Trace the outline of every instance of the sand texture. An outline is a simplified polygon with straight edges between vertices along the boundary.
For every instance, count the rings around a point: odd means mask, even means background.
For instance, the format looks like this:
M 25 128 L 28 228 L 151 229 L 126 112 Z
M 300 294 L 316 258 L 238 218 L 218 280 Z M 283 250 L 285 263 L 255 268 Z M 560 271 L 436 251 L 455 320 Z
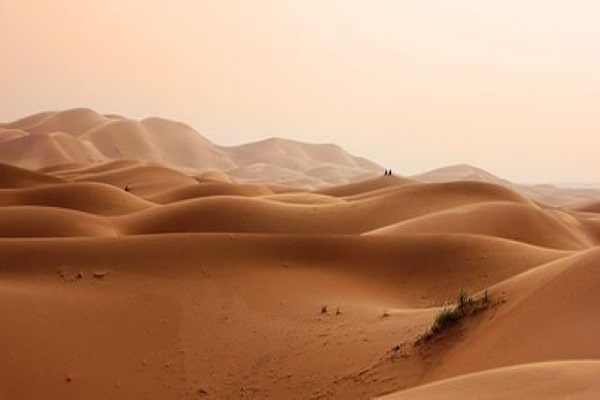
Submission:
M 184 124 L 156 118 L 138 121 L 79 109 L 42 113 L 0 126 L 0 237 L 0 399 L 364 399 L 380 397 L 387 399 L 600 398 L 600 324 L 596 315 L 600 302 L 600 211 L 594 194 L 514 185 L 479 170 L 458 166 L 416 177 L 385 176 L 375 163 L 350 155 L 335 145 L 311 145 L 277 138 L 229 148 L 215 145 Z M 442 306 L 452 306 L 462 288 L 478 300 L 487 295 L 485 306 L 421 341 Z

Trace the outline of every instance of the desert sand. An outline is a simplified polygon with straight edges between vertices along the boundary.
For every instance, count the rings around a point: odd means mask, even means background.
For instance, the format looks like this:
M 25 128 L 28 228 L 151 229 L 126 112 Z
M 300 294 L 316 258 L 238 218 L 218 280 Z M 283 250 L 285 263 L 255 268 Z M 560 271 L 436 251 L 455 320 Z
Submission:
M 0 333 L 0 399 L 218 399 L 227 398 L 324 399 L 531 398 L 599 398 L 600 326 L 595 315 L 600 304 L 600 215 L 594 194 L 545 188 L 545 195 L 482 173 L 459 177 L 465 167 L 413 177 L 386 176 L 375 163 L 350 155 L 335 145 L 315 145 L 276 139 L 228 148 L 215 145 L 184 124 L 157 118 L 135 121 L 80 109 L 38 114 L 0 126 Z M 488 296 L 484 308 L 463 318 L 425 341 L 418 339 L 429 330 L 439 310 L 455 301 L 461 288 L 476 297 Z

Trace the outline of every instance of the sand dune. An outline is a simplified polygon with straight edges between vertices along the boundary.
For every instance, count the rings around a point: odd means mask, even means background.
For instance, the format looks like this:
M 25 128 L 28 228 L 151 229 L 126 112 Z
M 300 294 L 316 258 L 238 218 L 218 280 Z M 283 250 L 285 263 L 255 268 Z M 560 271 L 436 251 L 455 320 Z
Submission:
M 392 198 L 395 196 L 410 199 L 412 206 L 418 207 L 418 199 L 422 197 L 433 199 L 439 199 L 436 203 L 461 204 L 467 204 L 476 202 L 495 201 L 510 201 L 522 203 L 531 203 L 530 200 L 509 189 L 499 185 L 488 183 L 469 181 L 452 181 L 454 182 L 430 183 L 423 183 L 405 184 L 400 186 L 396 185 L 385 188 L 362 192 L 346 196 L 347 200 L 363 200 L 384 197 L 388 197 Z
M 587 203 L 591 200 L 600 197 L 600 190 L 592 188 L 581 188 L 563 187 L 555 185 L 541 184 L 536 185 L 520 185 L 519 189 L 521 193 L 530 198 L 541 203 L 561 207 L 574 208 L 583 203 Z
M 600 190 L 591 188 L 580 188 L 546 184 L 516 184 L 508 181 L 477 167 L 465 164 L 460 164 L 435 169 L 412 177 L 411 178 L 417 180 L 427 182 L 468 181 L 476 181 L 493 183 L 507 187 L 527 197 L 536 202 L 552 206 L 561 206 L 572 207 L 578 204 L 587 202 L 600 196 Z
M 48 111 L 46 112 L 42 112 L 27 116 L 11 122 L 4 123 L 0 123 L 0 128 L 11 129 L 25 129 L 52 115 L 56 113 L 52 111 Z
M 122 190 L 109 185 L 88 182 L 82 183 L 69 182 L 64 184 L 57 184 L 25 189 L 0 189 L 0 207 L 26 205 L 36 205 L 50 207 L 56 207 L 76 210 L 99 215 L 113 215 L 126 214 L 152 207 L 152 204 Z
M 114 114 L 102 115 L 90 109 L 70 109 L 72 110 L 44 112 L 9 123 L 0 124 L 0 161 L 27 168 L 47 168 L 58 164 L 81 163 L 94 164 L 123 159 L 139 159 L 167 164 L 191 175 L 198 175 L 206 171 L 223 171 L 239 180 L 248 182 L 287 185 L 309 190 L 356 182 L 381 175 L 384 170 L 373 162 L 350 154 L 334 144 L 313 144 L 278 138 L 272 138 L 251 143 L 228 147 L 215 145 L 186 124 L 161 118 L 153 117 L 138 121 Z M 600 195 L 598 189 L 561 187 L 554 185 L 526 185 L 514 184 L 479 168 L 462 164 L 440 168 L 412 177 L 412 181 L 428 182 L 473 181 L 492 183 L 509 188 L 536 202 L 556 206 L 571 206 L 591 201 Z M 350 187 L 335 190 L 354 190 Z
M 317 208 L 315 202 L 294 202 L 268 201 L 268 198 L 257 198 L 234 196 L 215 196 L 182 201 L 133 215 L 127 218 L 124 229 L 132 234 L 178 232 L 246 232 L 314 234 L 318 233 L 353 234 L 363 233 L 435 211 L 491 199 L 510 199 L 514 201 L 527 201 L 517 195 L 495 185 L 476 183 L 459 183 L 455 184 L 418 184 L 380 196 L 352 202 L 321 202 Z
M 413 183 L 415 182 L 407 179 L 395 176 L 384 176 L 380 177 L 362 180 L 358 182 L 342 185 L 335 186 L 317 191 L 317 193 L 339 197 L 343 197 L 372 192 L 381 189 L 394 188 L 404 184 Z
M 132 159 L 140 159 L 154 161 L 158 161 L 162 158 L 157 154 L 159 150 L 150 140 L 148 132 L 144 128 L 137 120 L 110 120 L 85 132 L 83 138 L 94 144 L 99 151 L 109 159 L 121 158 Z
M 7 238 L 50 237 L 106 236 L 114 236 L 116 232 L 112 226 L 101 219 L 88 214 L 76 211 L 50 207 L 21 206 L 15 207 L 3 205 L 0 209 L 0 237 Z
M 486 395 L 496 398 L 598 397 L 599 324 L 594 320 L 599 304 L 600 222 L 592 193 L 515 185 L 480 170 L 459 166 L 414 179 L 387 175 L 376 165 L 333 146 L 274 139 L 233 147 L 216 146 L 185 124 L 157 118 L 136 121 L 114 115 L 100 115 L 87 108 L 39 114 L 0 126 L 0 158 L 13 164 L 0 164 L 0 313 L 3 323 L 0 351 L 0 399 L 136 399 L 261 398 L 368 399 L 391 393 L 390 398 L 459 398 Z M 486 308 L 457 322 L 429 340 L 416 343 L 441 308 L 453 302 L 461 288 L 490 298 Z M 556 208 L 539 199 L 577 199 L 577 207 Z
M 410 184 L 353 195 L 345 198 L 357 208 L 361 205 L 365 210 L 370 218 L 377 217 L 377 225 L 381 227 L 389 225 L 389 221 L 394 219 L 398 222 L 425 215 L 438 211 L 471 204 L 494 201 L 505 201 L 526 204 L 530 204 L 529 200 L 506 188 L 492 184 L 476 182 L 449 182 L 445 183 Z
M 90 167 L 89 163 L 83 162 L 66 162 L 68 163 L 57 164 L 50 166 L 39 168 L 38 167 L 37 171 L 43 173 L 49 173 L 58 176 L 64 171 L 76 170 L 90 168 L 94 167 Z M 103 166 L 103 163 L 98 164 Z
M 498 184 L 508 184 L 508 182 L 482 169 L 466 164 L 457 164 L 439 168 L 411 177 L 413 179 L 426 182 L 437 182 L 460 181 L 476 181 L 493 183 Z
M 28 134 L 25 132 L 19 129 L 0 129 L 0 142 L 4 142 L 9 141 L 27 136 Z
M 559 211 L 551 210 L 544 210 L 532 205 L 508 202 L 486 202 L 453 208 L 433 213 L 379 229 L 368 233 L 376 235 L 390 235 L 406 233 L 452 232 L 459 233 L 469 233 L 495 236 L 540 246 L 561 249 L 582 249 L 592 246 L 594 242 L 580 230 L 581 225 L 577 219 Z M 523 227 L 515 230 L 515 226 Z
M 49 238 L 42 241 L 0 241 L 4 262 L 4 271 L 17 274 L 53 272 L 63 264 L 71 264 L 88 270 L 87 262 L 124 274 L 143 273 L 149 276 L 194 275 L 202 272 L 201 268 L 227 268 L 221 272 L 236 271 L 241 274 L 251 273 L 253 268 L 284 269 L 286 261 L 291 267 L 329 274 L 333 278 L 346 274 L 359 280 L 372 283 L 378 290 L 376 297 L 385 293 L 390 304 L 381 303 L 382 308 L 393 304 L 439 306 L 452 297 L 463 284 L 477 291 L 551 261 L 567 257 L 573 253 L 541 248 L 498 239 L 465 235 L 407 235 L 401 238 L 362 238 L 352 235 L 342 235 L 195 234 L 145 235 L 94 240 L 76 238 L 68 241 Z M 431 254 L 431 246 L 439 247 L 439 252 Z M 39 257 L 40 251 L 45 248 L 44 257 Z
M 345 167 L 338 165 L 327 165 L 323 166 L 318 166 L 308 170 L 303 171 L 306 176 L 318 179 L 326 186 L 341 184 L 345 182 L 351 182 L 358 181 L 369 178 L 375 175 L 377 171 L 376 167 L 372 167 L 372 170 L 363 171 L 359 165 L 359 168 L 349 166 L 351 167 Z
M 273 182 L 311 187 L 344 183 L 357 180 L 384 172 L 381 168 L 374 163 L 365 159 L 350 155 L 338 146 L 331 144 L 315 144 L 305 143 L 279 138 L 272 138 L 265 140 L 224 149 L 236 163 L 238 167 L 229 171 L 233 176 L 243 179 L 250 179 L 260 182 Z
M 153 117 L 138 121 L 115 115 L 102 115 L 90 109 L 73 109 L 36 114 L 10 123 L 0 124 L 0 161 L 23 167 L 36 169 L 81 162 L 93 164 L 124 159 L 132 159 L 164 163 L 192 175 L 200 174 L 205 171 L 223 171 L 247 182 L 280 183 L 313 187 L 348 182 L 379 173 L 381 168 L 371 161 L 350 155 L 338 146 L 331 144 L 310 144 L 275 138 L 233 147 L 217 146 L 186 124 L 161 118 Z
M 274 193 L 267 188 L 261 185 L 245 184 L 235 184 L 219 182 L 207 182 L 203 183 L 198 183 L 182 186 L 159 194 L 149 199 L 157 203 L 166 204 L 186 200 L 214 196 L 236 196 L 253 197 L 267 195 Z
M 167 120 L 159 118 L 148 118 L 141 121 L 141 123 L 150 133 L 152 142 L 166 154 L 162 159 L 172 165 L 180 165 L 192 167 L 202 170 L 210 169 L 223 170 L 229 169 L 235 165 L 235 161 L 230 159 L 230 155 L 218 148 L 190 127 L 182 123 Z
M 216 182 L 232 183 L 236 181 L 230 176 L 226 173 L 222 171 L 218 171 L 208 170 L 196 175 L 196 179 L 201 183 Z
M 465 284 L 477 289 L 568 254 L 495 239 L 460 236 L 409 236 L 400 240 L 351 236 L 239 235 L 199 235 L 195 234 L 86 239 L 0 240 L 4 277 L 0 297 L 5 317 L 15 329 L 2 331 L 0 337 L 13 345 L 0 349 L 5 392 L 13 398 L 78 396 L 124 398 L 193 398 L 201 388 L 211 398 L 234 397 L 251 387 L 254 396 L 307 398 L 321 392 L 330 394 L 325 397 L 366 398 L 420 381 L 407 373 L 421 368 L 410 364 L 391 381 L 374 371 L 373 381 L 353 378 L 357 372 L 369 367 L 402 340 L 411 340 L 431 318 L 431 312 L 409 311 L 409 307 L 438 306 Z M 323 303 L 331 305 L 331 313 L 322 317 L 320 310 Z M 92 278 L 94 271 L 107 271 L 103 281 Z M 381 318 L 384 309 L 396 310 L 391 318 Z M 22 377 L 34 379 L 37 385 L 22 385 Z M 343 314 L 335 316 L 335 307 L 340 306 Z M 61 325 L 71 327 L 62 333 Z M 72 387 L 64 381 L 70 376 Z
M 228 174 L 240 181 L 259 183 L 263 184 L 268 183 L 275 183 L 281 185 L 286 185 L 307 190 L 325 184 L 322 180 L 305 174 L 300 171 L 298 171 L 264 163 L 254 163 L 256 164 L 245 165 L 228 170 Z
M 91 165 L 87 164 L 75 163 L 58 165 L 41 169 L 38 171 L 47 171 L 52 172 L 56 175 L 60 176 L 64 176 L 67 178 L 75 178 L 79 176 L 86 176 L 87 174 L 91 174 L 109 172 L 122 169 L 148 165 L 149 163 L 137 160 L 119 160 L 95 164 Z
M 263 185 L 253 184 L 238 184 L 219 182 L 204 182 L 185 185 L 159 194 L 150 198 L 154 202 L 165 204 L 191 199 L 213 196 L 236 196 L 253 197 L 273 194 L 273 192 Z
M 107 159 L 139 159 L 164 162 L 176 167 L 191 167 L 200 170 L 208 168 L 215 169 L 226 169 L 233 166 L 227 155 L 217 149 L 209 142 L 192 129 L 184 124 L 153 118 L 139 122 L 125 119 L 117 119 L 111 120 L 86 132 L 82 137 L 92 143 Z
M 582 225 L 582 229 L 588 237 L 592 239 L 596 245 L 600 245 L 600 218 L 596 217 L 597 216 L 591 217 L 585 217 L 578 214 L 580 224 Z
M 539 399 L 593 399 L 597 397 L 600 385 L 596 378 L 600 372 L 600 361 L 566 361 L 529 364 L 492 370 L 442 381 L 387 396 L 381 397 L 382 400 L 435 399 L 463 399 L 467 398 L 488 399 L 503 399 L 516 398 Z
M 96 172 L 78 172 L 69 174 L 73 181 L 84 181 L 104 183 L 115 186 L 124 190 L 126 189 L 131 192 L 141 196 L 149 196 L 169 190 L 169 189 L 196 182 L 194 179 L 175 170 L 158 165 L 141 163 L 136 165 Z M 67 173 L 60 176 L 66 177 Z
M 64 132 L 73 135 L 78 136 L 91 129 L 105 123 L 108 119 L 103 116 L 90 109 L 78 108 L 57 112 L 52 112 L 40 119 L 36 119 L 30 124 L 25 124 L 21 121 L 19 124 L 20 128 L 34 134 L 47 134 L 55 132 Z
M 303 205 L 290 204 L 262 199 L 232 196 L 212 196 L 208 198 L 201 198 L 179 202 L 129 216 L 124 222 L 126 232 L 133 234 L 140 234 L 178 232 L 234 232 L 315 234 L 320 233 L 355 233 L 364 230 L 363 224 L 369 222 L 356 219 L 346 221 L 345 210 L 336 204 L 313 208 Z
M 322 167 L 331 165 L 351 167 L 359 169 L 364 168 L 379 171 L 380 169 L 377 165 L 367 160 L 351 156 L 338 146 L 331 144 L 308 144 L 280 138 L 271 138 L 266 140 L 228 148 L 230 154 L 241 163 L 245 165 L 250 165 L 258 163 L 263 163 L 293 170 L 305 171 L 315 168 L 313 161 L 320 162 Z
M 89 146 L 85 143 L 70 135 L 62 132 L 53 132 L 53 133 L 24 136 L 2 142 L 2 146 L 0 146 L 0 160 L 7 163 L 31 169 L 37 169 L 45 166 L 75 162 L 94 163 L 104 160 L 104 157 L 94 148 Z
M 344 200 L 333 196 L 324 195 L 315 193 L 307 192 L 297 192 L 295 193 L 282 193 L 263 196 L 263 198 L 280 202 L 294 204 L 302 204 L 306 205 L 317 204 L 326 204 L 339 203 L 344 202 Z
M 597 359 L 600 352 L 596 342 L 599 327 L 593 316 L 593 310 L 598 307 L 599 298 L 595 283 L 598 278 L 597 264 L 600 254 L 597 248 L 546 264 L 499 283 L 490 289 L 493 296 L 500 296 L 507 301 L 490 318 L 473 321 L 463 333 L 462 337 L 447 350 L 436 356 L 445 360 L 427 373 L 425 381 L 431 381 L 481 370 L 533 362 L 557 360 Z
M 28 187 L 37 185 L 52 184 L 61 182 L 65 182 L 62 179 L 52 176 L 24 169 L 1 163 L 0 164 L 0 188 L 15 188 Z
M 594 201 L 592 202 L 588 202 L 582 205 L 579 205 L 575 208 L 580 211 L 596 213 L 600 213 L 600 201 Z

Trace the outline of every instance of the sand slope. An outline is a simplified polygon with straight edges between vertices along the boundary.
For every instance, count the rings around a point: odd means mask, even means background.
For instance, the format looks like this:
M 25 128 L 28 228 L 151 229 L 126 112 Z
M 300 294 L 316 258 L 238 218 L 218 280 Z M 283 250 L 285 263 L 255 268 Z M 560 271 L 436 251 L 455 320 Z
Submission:
M 514 190 L 536 202 L 553 206 L 561 206 L 572 207 L 584 203 L 589 202 L 600 197 L 600 190 L 596 188 L 580 188 L 547 184 L 516 184 L 508 181 L 477 167 L 465 164 L 459 164 L 439 168 L 411 177 L 413 179 L 426 182 L 468 181 L 478 181 L 498 184 Z
M 0 313 L 2 320 L 0 355 L 0 399 L 214 399 L 229 398 L 368 399 L 391 393 L 393 398 L 459 398 L 485 395 L 542 398 L 549 396 L 598 397 L 599 325 L 594 317 L 599 305 L 600 220 L 595 212 L 547 206 L 496 180 L 424 182 L 397 176 L 377 176 L 349 182 L 374 166 L 333 146 L 308 145 L 280 139 L 232 149 L 215 146 L 185 125 L 159 119 L 135 121 L 116 116 L 101 116 L 88 109 L 44 114 L 2 125 L 1 149 L 18 149 L 13 158 L 41 168 L 34 171 L 0 163 Z M 429 341 L 417 345 L 414 340 L 428 328 L 439 309 L 454 299 L 461 288 L 477 294 L 487 289 L 492 302 L 487 309 L 465 319 Z M 101 153 L 101 162 L 78 161 L 71 153 L 81 156 L 78 145 Z M 314 190 L 292 182 L 321 182 L 338 181 L 341 185 Z M 240 181 L 275 180 L 268 173 L 293 175 L 284 185 Z M 54 144 L 31 149 L 11 147 L 19 140 Z M 171 165 L 176 159 L 184 165 L 221 166 L 203 171 Z M 44 164 L 54 157 L 62 162 L 49 167 Z M 120 158 L 119 153 L 137 155 L 137 159 Z
M 596 213 L 600 213 L 600 201 L 591 201 L 593 202 L 588 202 L 582 205 L 579 205 L 575 208 L 580 211 Z
M 102 168 L 102 166 L 85 170 L 60 174 L 60 176 L 65 178 L 70 177 L 74 181 L 82 182 L 84 181 L 108 184 L 141 196 L 150 196 L 161 193 L 176 187 L 197 182 L 194 178 L 185 175 L 179 171 L 155 164 L 143 162 L 125 165 L 121 164 L 116 168 Z
M 414 337 L 431 318 L 431 311 L 419 312 L 419 308 L 439 305 L 465 283 L 478 289 L 566 254 L 496 239 L 463 237 L 407 237 L 401 241 L 353 236 L 239 235 L 176 235 L 87 239 L 0 240 L 3 264 L 0 294 L 3 314 L 13 328 L 0 333 L 2 340 L 10 341 L 13 346 L 0 348 L 2 384 L 10 398 L 84 396 L 91 398 L 193 398 L 201 388 L 209 398 L 242 397 L 304 398 L 329 393 L 326 397 L 367 398 L 419 380 L 403 374 L 386 383 L 378 373 L 372 381 L 353 380 L 354 373 L 369 367 L 399 342 Z M 330 304 L 331 312 L 324 316 L 320 314 L 321 305 Z M 103 280 L 92 277 L 97 270 L 107 272 Z M 395 313 L 388 319 L 380 317 L 386 308 Z M 37 381 L 37 385 L 23 385 L 24 378 Z M 420 370 L 418 365 L 407 368 L 407 372 Z M 343 314 L 334 315 L 338 305 Z M 431 246 L 440 250 L 432 255 Z
M 489 184 L 475 183 L 454 183 L 452 184 L 423 184 L 401 187 L 399 191 L 389 192 L 362 200 L 338 202 L 291 202 L 271 201 L 267 198 L 257 198 L 242 196 L 215 196 L 199 198 L 168 204 L 163 207 L 132 215 L 122 222 L 126 226 L 125 230 L 132 233 L 201 232 L 241 232 L 314 234 L 319 233 L 356 234 L 363 233 L 404 220 L 463 204 L 469 204 L 492 199 L 504 199 L 521 202 L 526 200 L 503 188 Z
M 404 184 L 413 183 L 415 182 L 408 179 L 395 176 L 383 176 L 380 177 L 362 180 L 361 181 L 348 184 L 335 186 L 317 191 L 317 193 L 339 197 L 343 197 L 372 192 L 381 189 L 394 188 Z
M 599 306 L 599 298 L 596 286 L 598 272 L 597 265 L 600 254 L 596 248 L 564 259 L 545 264 L 501 282 L 490 289 L 493 296 L 505 299 L 506 303 L 501 306 L 487 318 L 477 318 L 465 326 L 459 339 L 448 339 L 453 345 L 442 350 L 439 343 L 432 345 L 440 351 L 431 357 L 444 359 L 426 374 L 425 381 L 431 381 L 486 369 L 541 361 L 587 359 L 598 359 L 600 352 L 596 340 L 599 328 L 592 311 Z
M 81 183 L 70 182 L 25 189 L 0 189 L 0 207 L 26 205 L 36 205 L 63 208 L 82 211 L 98 215 L 113 215 L 126 214 L 152 207 L 154 204 L 143 200 L 123 190 L 110 185 L 86 182 Z
M 184 185 L 161 193 L 151 198 L 155 202 L 165 204 L 191 199 L 198 198 L 221 195 L 232 196 L 244 196 L 251 197 L 269 195 L 274 193 L 264 185 L 252 184 L 238 184 L 222 182 L 197 182 L 190 184 Z
M 0 147 L 0 160 L 7 163 L 31 169 L 35 169 L 50 165 L 63 164 L 73 162 L 82 162 L 87 164 L 101 161 L 105 158 L 94 148 L 68 134 L 61 132 L 55 132 L 47 134 L 29 135 L 15 138 L 11 140 L 3 141 Z
M 61 178 L 21 168 L 6 164 L 0 163 L 0 188 L 17 188 L 26 187 L 64 182 Z
M 54 132 L 65 132 L 73 135 L 78 136 L 91 129 L 97 126 L 105 123 L 108 119 L 90 109 L 80 108 L 55 112 L 51 112 L 40 118 L 34 117 L 32 121 L 27 121 L 21 120 L 16 124 L 21 129 L 34 134 L 48 134 Z
M 526 204 L 507 202 L 487 202 L 453 208 L 433 213 L 379 229 L 368 233 L 376 235 L 390 235 L 406 233 L 450 232 L 479 234 L 500 237 L 541 246 L 560 249 L 583 249 L 593 245 L 593 240 L 580 230 L 581 224 L 573 217 L 557 210 L 543 210 L 536 206 Z M 514 228 L 520 226 L 519 230 Z
M 49 207 L 17 206 L 19 207 L 3 206 L 0 210 L 0 237 L 4 238 L 43 237 L 67 237 L 90 236 L 115 236 L 116 232 L 112 226 L 101 219 L 88 214 L 59 208 Z
M 539 363 L 499 369 L 472 374 L 442 381 L 387 396 L 381 397 L 382 400 L 427 399 L 463 399 L 467 398 L 488 399 L 512 399 L 516 398 L 539 399 L 595 399 L 600 389 L 600 384 L 596 378 L 600 372 L 600 361 L 567 361 L 565 362 Z

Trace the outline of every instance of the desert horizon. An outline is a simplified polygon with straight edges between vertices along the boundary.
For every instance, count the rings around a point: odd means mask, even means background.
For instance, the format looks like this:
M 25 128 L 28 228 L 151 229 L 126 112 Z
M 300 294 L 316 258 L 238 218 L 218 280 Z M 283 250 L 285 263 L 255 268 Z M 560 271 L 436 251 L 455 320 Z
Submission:
M 178 127 L 180 131 L 185 130 L 209 143 L 216 148 L 231 149 L 241 146 L 259 145 L 265 143 L 280 141 L 299 146 L 334 146 L 347 153 L 345 149 L 338 143 L 329 143 L 314 141 L 309 142 L 277 136 L 265 136 L 253 142 L 241 143 L 232 143 L 224 145 L 213 142 L 184 121 L 178 121 L 158 116 L 146 116 L 139 120 L 130 118 L 121 113 L 100 113 L 90 108 L 84 107 L 54 111 L 41 111 L 6 122 L 0 122 L 0 128 L 9 131 L 2 134 L 6 137 L 14 138 L 19 135 L 27 136 L 29 132 L 20 131 L 24 126 L 27 131 L 27 122 L 41 120 L 37 123 L 43 123 L 45 118 L 60 119 L 62 115 L 74 114 L 73 119 L 106 119 L 116 121 L 123 120 L 130 124 L 155 122 Z M 476 165 L 471 165 L 467 163 L 459 163 L 431 167 L 427 170 L 412 174 L 406 172 L 401 169 L 395 170 L 398 175 L 412 176 L 427 180 L 456 180 L 477 179 L 496 181 L 504 180 L 494 174 L 480 168 Z M 547 180 L 523 182 L 517 181 L 512 183 L 534 186 L 540 185 L 555 185 L 567 189 L 600 189 L 600 182 L 591 181 L 553 181 L 553 177 L 548 177 Z M 369 165 L 364 172 L 369 173 L 382 172 L 387 169 L 394 170 L 388 166 L 383 166 L 376 160 L 370 160 L 363 154 L 355 156 L 366 161 Z M 41 161 L 45 168 L 72 161 L 66 154 L 62 159 L 59 157 L 52 160 Z M 5 155 L 6 162 L 21 166 L 29 166 L 25 160 L 14 161 L 19 154 L 12 159 Z M 107 155 L 99 156 L 93 161 L 110 160 L 116 155 Z M 193 167 L 198 173 L 211 170 L 206 165 L 201 167 Z M 149 157 L 144 156 L 142 159 L 158 161 L 156 154 Z M 80 121 L 79 124 L 94 126 L 94 122 L 88 121 Z M 323 185 L 341 182 L 313 182 L 313 184 Z M 52 128 L 40 128 L 43 133 L 51 133 Z M 212 165 L 215 171 L 224 165 Z M 34 133 L 41 130 L 34 127 Z M 185 169 L 186 165 L 176 165 Z M 99 126 L 101 121 L 95 121 Z M 130 158 L 137 158 L 132 154 Z M 35 152 L 35 147 L 30 150 Z M 122 154 L 118 158 L 124 158 Z
M 597 158 L 600 123 L 600 3 L 590 0 L 420 0 L 204 0 L 0 1 L 0 35 L 4 57 L 0 73 L 0 400 L 389 399 L 595 399 L 600 397 L 600 323 L 595 319 L 600 301 L 600 177 Z

